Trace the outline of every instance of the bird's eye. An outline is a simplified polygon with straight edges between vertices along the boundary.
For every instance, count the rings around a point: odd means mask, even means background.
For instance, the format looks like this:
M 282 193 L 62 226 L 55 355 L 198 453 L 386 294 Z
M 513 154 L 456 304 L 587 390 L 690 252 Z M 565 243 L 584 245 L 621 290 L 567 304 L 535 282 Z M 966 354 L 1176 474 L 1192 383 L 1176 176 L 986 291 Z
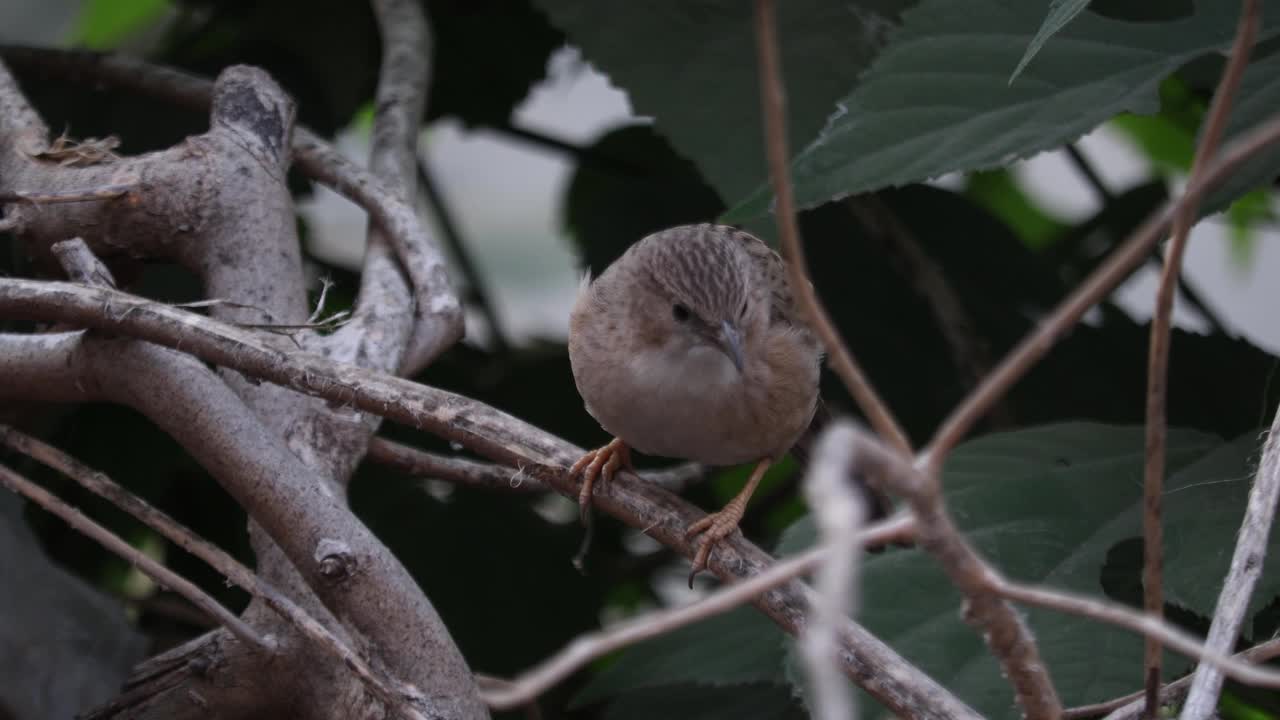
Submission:
M 678 322 L 683 323 L 688 321 L 691 315 L 690 310 L 682 304 L 676 303 L 672 309 L 672 317 Z

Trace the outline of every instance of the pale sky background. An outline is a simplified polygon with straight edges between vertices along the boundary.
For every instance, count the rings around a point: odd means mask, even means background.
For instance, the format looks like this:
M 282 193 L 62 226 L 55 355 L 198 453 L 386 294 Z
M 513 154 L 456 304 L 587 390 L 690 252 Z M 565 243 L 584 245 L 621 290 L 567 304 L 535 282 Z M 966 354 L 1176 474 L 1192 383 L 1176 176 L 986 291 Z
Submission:
M 568 241 L 561 236 L 559 220 L 560 199 L 572 168 L 563 158 L 486 131 L 468 132 L 448 121 L 436 124 L 425 137 L 424 146 L 436 176 L 447 185 L 446 192 L 493 292 L 508 332 L 518 338 L 541 334 L 563 337 L 577 281 Z M 1280 323 L 1273 314 L 1280 299 L 1280 285 L 1267 279 L 1280 277 L 1280 248 L 1275 227 L 1257 233 L 1250 262 L 1242 264 L 1232 256 L 1227 228 L 1212 218 L 1195 227 L 1186 255 L 1186 276 L 1230 329 L 1273 353 L 1280 353 Z M 576 52 L 565 49 L 552 60 L 548 79 L 536 87 L 516 111 L 516 123 L 583 144 L 632 116 L 629 100 L 600 74 L 576 62 Z M 1098 211 L 1099 200 L 1061 152 L 1049 152 L 1018 164 L 1013 170 L 1042 207 L 1069 222 L 1083 220 Z M 1077 143 L 1115 194 L 1144 181 L 1151 175 L 1146 159 L 1122 136 L 1103 127 Z M 360 237 L 364 219 L 346 203 L 323 201 L 312 207 L 326 255 L 354 260 L 360 251 L 350 240 Z M 1157 279 L 1156 271 L 1146 268 L 1120 289 L 1116 301 L 1141 319 L 1149 317 Z M 1199 317 L 1179 304 L 1174 320 L 1188 329 L 1200 329 Z M 359 138 L 348 135 L 343 148 L 363 158 L 365 151 Z M 937 184 L 955 187 L 954 179 L 943 178 Z
M 441 121 L 425 132 L 422 145 L 451 205 L 468 244 L 486 278 L 507 333 L 516 339 L 540 336 L 563 337 L 578 278 L 568 240 L 562 236 L 559 219 L 561 196 L 573 167 L 562 156 L 486 131 L 465 131 L 452 121 Z M 1280 276 L 1280 237 L 1274 227 L 1257 233 L 1251 259 L 1243 265 L 1233 258 L 1226 228 L 1212 218 L 1194 228 L 1186 262 L 1186 275 L 1230 329 L 1272 353 L 1280 354 L 1280 323 L 1273 314 L 1280 305 L 1280 284 L 1269 280 Z M 573 50 L 561 50 L 549 64 L 548 79 L 536 86 L 515 112 L 515 123 L 584 145 L 631 116 L 630 101 L 603 76 L 580 63 Z M 1069 222 L 1086 218 L 1098 209 L 1098 200 L 1060 152 L 1042 154 L 1013 168 L 1040 205 Z M 332 261 L 357 267 L 365 224 L 363 213 L 328 191 L 303 208 L 317 237 L 312 251 Z M 45 0 L 41 3 L 0 2 L 0 40 L 57 45 L 67 36 L 80 4 L 75 0 Z M 1122 137 L 1103 128 L 1078 143 L 1113 191 L 1119 193 L 1149 176 L 1146 160 Z M 1120 290 L 1117 300 L 1141 319 L 1149 316 L 1156 278 L 1153 270 L 1144 269 Z M 340 142 L 341 149 L 363 164 L 368 146 L 359 133 L 347 133 Z M 1193 329 L 1199 326 L 1194 312 L 1180 309 L 1175 320 Z M 469 332 L 479 337 L 483 328 L 477 318 L 469 318 Z

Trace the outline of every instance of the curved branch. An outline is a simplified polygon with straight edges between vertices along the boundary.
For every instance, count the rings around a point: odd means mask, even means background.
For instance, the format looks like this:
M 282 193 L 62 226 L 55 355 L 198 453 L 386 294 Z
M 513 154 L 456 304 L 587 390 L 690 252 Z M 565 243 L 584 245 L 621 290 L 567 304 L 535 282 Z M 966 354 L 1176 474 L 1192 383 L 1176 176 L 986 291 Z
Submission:
M 330 632 L 298 606 L 224 551 L 201 538 L 166 514 L 127 491 L 102 473 L 94 471 L 60 450 L 5 425 L 0 425 L 0 443 L 70 477 L 82 486 L 112 503 L 188 552 L 204 561 L 230 581 L 264 602 L 289 622 L 313 643 L 334 656 L 354 673 L 388 705 L 399 708 L 410 716 L 422 717 L 414 707 L 406 703 L 401 691 L 391 689 L 348 644 Z M 230 631 L 240 637 L 239 626 L 226 624 L 222 612 L 212 614 Z M 274 640 L 269 637 L 256 644 L 266 650 L 274 650 Z M 191 599 L 199 607 L 206 610 L 205 603 Z M 207 602 L 222 607 L 206 597 Z
M 1147 379 L 1144 481 L 1144 545 L 1143 580 L 1144 608 L 1148 614 L 1159 616 L 1163 614 L 1163 530 L 1161 510 L 1165 476 L 1167 380 L 1174 299 L 1186 246 L 1198 203 L 1194 199 L 1179 205 L 1173 217 L 1171 238 L 1160 277 L 1150 329 L 1149 356 Z M 1236 35 L 1228 61 L 1214 95 L 1193 160 L 1190 181 L 1197 179 L 1215 154 L 1257 33 L 1260 12 L 1258 0 L 1244 0 Z M 1147 717 L 1155 716 L 1161 677 L 1162 655 L 1160 643 L 1148 635 L 1144 650 L 1145 681 L 1148 698 Z M 1207 675 L 1191 695 L 1198 708 L 1182 717 L 1193 719 L 1205 717 L 1216 707 L 1216 686 Z M 1225 652 L 1234 641 L 1235 628 L 1216 639 Z M 1219 631 L 1224 630 L 1215 618 Z M 1212 687 L 1212 702 L 1208 694 Z
M 84 331 L 40 334 L 0 334 L 0 400 L 11 402 L 82 402 L 92 399 L 93 395 L 82 384 L 84 369 L 80 350 Z
M 276 348 L 249 331 L 112 290 L 59 283 L 0 278 L 0 316 L 69 321 L 174 347 L 211 362 L 342 405 L 348 405 L 436 434 L 502 464 L 521 466 L 565 496 L 577 498 L 578 482 L 567 477 L 569 468 L 583 453 L 579 448 L 486 405 L 446 391 L 335 362 L 324 357 Z M 975 713 L 942 687 L 912 666 L 863 628 L 850 621 L 841 626 L 841 656 L 844 672 L 896 714 L 919 718 L 977 718 Z M 703 514 L 680 498 L 625 473 L 595 491 L 596 506 L 690 558 L 695 550 L 685 539 L 685 528 Z M 724 580 L 739 580 L 758 574 L 772 565 L 773 558 L 737 534 L 721 542 L 708 568 Z M 785 630 L 794 634 L 804 627 L 813 591 L 794 581 L 755 599 L 754 603 Z
M 392 554 L 351 512 L 341 498 L 319 484 L 312 471 L 282 443 L 221 379 L 197 360 L 169 349 L 131 340 L 94 342 L 88 362 L 98 387 L 107 399 L 136 409 L 177 440 L 194 459 L 210 472 L 266 533 L 328 609 L 364 641 L 375 647 L 388 673 L 419 686 L 419 690 L 399 693 L 431 714 L 452 718 L 475 718 L 485 714 L 469 670 L 440 619 L 411 576 Z
M 401 203 L 419 233 L 395 232 L 392 226 L 376 225 L 370 228 L 360 294 L 357 299 L 352 322 L 331 337 L 328 344 L 345 350 L 344 358 L 380 358 L 372 366 L 411 375 L 462 336 L 462 310 L 446 272 L 442 255 L 418 220 L 411 203 L 417 197 L 416 150 L 425 107 L 428 78 L 429 29 L 419 3 L 414 0 L 372 0 L 384 46 L 375 101 L 375 113 L 369 169 Z M 402 267 L 396 268 L 387 247 L 393 247 Z M 408 219 L 396 217 L 403 225 Z
M 412 204 L 412 196 L 400 192 L 341 155 L 317 133 L 298 125 L 292 134 L 293 161 L 305 175 L 325 185 L 368 212 L 374 223 L 385 231 L 397 254 L 398 259 L 413 280 L 419 311 L 442 333 L 435 340 L 439 347 L 431 348 L 424 330 L 423 357 L 447 347 L 462 334 L 461 309 L 438 260 L 439 255 Z M 77 82 L 109 85 L 159 98 L 196 111 L 208 110 L 212 99 L 213 84 L 205 78 L 121 54 L 1 45 L 0 57 L 12 65 Z M 386 265 L 387 272 L 399 273 L 394 262 Z M 386 282 L 386 276 L 378 275 L 378 282 Z
M 904 453 L 911 452 L 911 442 L 894 416 L 872 386 L 839 334 L 807 277 L 805 256 L 800 239 L 791 187 L 785 113 L 785 102 L 774 16 L 774 0 L 755 0 L 755 28 L 766 151 L 776 201 L 775 216 L 785 256 L 791 290 L 808 322 L 818 334 L 828 355 L 828 362 L 840 377 L 876 431 Z

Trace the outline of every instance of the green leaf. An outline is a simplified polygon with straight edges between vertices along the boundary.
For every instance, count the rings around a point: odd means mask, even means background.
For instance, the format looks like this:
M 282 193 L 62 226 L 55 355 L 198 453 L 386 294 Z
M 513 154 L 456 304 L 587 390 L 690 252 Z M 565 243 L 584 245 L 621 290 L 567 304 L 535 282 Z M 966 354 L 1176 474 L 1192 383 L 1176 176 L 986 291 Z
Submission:
M 1024 191 L 1015 178 L 1006 168 L 972 173 L 967 179 L 964 191 L 965 196 L 972 200 L 1005 222 L 1023 241 L 1028 247 L 1038 249 L 1047 245 L 1066 230 L 1066 225 L 1037 204 L 1033 198 Z
M 1189 171 L 1195 148 L 1194 130 L 1189 131 L 1172 122 L 1162 115 L 1137 115 L 1125 113 L 1118 116 L 1111 121 L 1110 126 L 1128 138 L 1160 170 L 1185 172 Z
M 832 118 L 820 136 L 792 161 L 797 203 L 805 209 L 839 197 L 933 177 L 954 171 L 990 168 L 1069 142 L 1120 112 L 1153 113 L 1157 108 L 1157 89 L 1162 79 L 1190 60 L 1225 46 L 1233 36 L 1237 9 L 1232 3 L 1198 3 L 1193 16 L 1165 22 L 1129 23 L 1084 13 L 1059 32 L 1012 87 L 1006 78 L 1041 24 L 1037 4 L 1018 0 L 928 0 L 904 14 L 904 24 L 858 85 L 839 102 L 840 112 Z M 735 207 L 728 215 L 735 222 L 767 214 L 772 193 L 762 185 L 751 198 Z M 1280 8 L 1267 4 L 1261 38 L 1271 37 L 1280 25 Z
M 694 161 L 721 196 L 734 202 L 767 180 L 763 142 L 751 3 L 738 0 L 709 0 L 675 3 L 642 3 L 629 0 L 535 0 L 590 61 L 628 93 L 637 114 L 654 117 L 658 131 L 670 139 L 675 149 Z M 834 101 L 847 90 L 882 46 L 900 11 L 915 0 L 862 0 L 846 3 L 817 0 L 791 0 L 779 4 L 777 24 L 789 104 L 789 136 L 793 148 L 809 143 L 835 108 Z
M 1272 194 L 1268 190 L 1259 188 L 1236 199 L 1227 209 L 1225 215 L 1229 226 L 1230 254 L 1235 265 L 1242 269 L 1247 267 L 1255 255 L 1256 245 L 1255 227 L 1263 223 L 1274 222 L 1278 219 L 1272 207 Z
M 625 649 L 615 662 L 596 675 L 574 699 L 574 706 L 586 705 L 624 692 L 664 685 L 683 683 L 718 686 L 765 682 L 782 683 L 783 634 L 769 619 L 750 606 L 745 606 Z
M 170 10 L 169 0 L 87 0 L 83 5 L 75 29 L 72 34 L 72 42 L 87 49 L 104 50 L 113 48 L 136 33 L 153 25 Z
M 1023 70 L 1049 39 L 1073 19 L 1089 5 L 1089 0 L 1051 0 L 1048 13 L 1039 29 L 1028 45 L 1026 51 L 1008 80 L 1011 86 Z
M 1068 423 L 984 436 L 959 447 L 944 469 L 944 488 L 952 514 L 982 555 L 1011 578 L 1094 595 L 1101 595 L 1101 572 L 1112 546 L 1141 533 L 1143 440 L 1142 427 Z M 1016 717 L 1009 688 L 976 632 L 960 620 L 960 598 L 932 559 L 917 550 L 892 550 L 865 558 L 858 620 L 988 717 Z M 1256 435 L 1249 434 L 1229 444 L 1197 431 L 1172 429 L 1168 439 L 1168 475 L 1164 500 L 1166 536 L 1166 602 L 1206 616 L 1211 614 L 1249 490 Z M 1142 641 L 1134 634 L 1080 618 L 1031 609 L 1025 612 L 1064 702 L 1072 705 L 1094 702 L 1131 691 L 1142 654 Z M 792 553 L 812 543 L 813 525 L 805 518 L 786 533 L 778 552 Z M 1280 577 L 1270 562 L 1255 594 L 1255 609 L 1280 590 Z M 1183 662 L 1167 663 L 1171 673 L 1186 666 Z

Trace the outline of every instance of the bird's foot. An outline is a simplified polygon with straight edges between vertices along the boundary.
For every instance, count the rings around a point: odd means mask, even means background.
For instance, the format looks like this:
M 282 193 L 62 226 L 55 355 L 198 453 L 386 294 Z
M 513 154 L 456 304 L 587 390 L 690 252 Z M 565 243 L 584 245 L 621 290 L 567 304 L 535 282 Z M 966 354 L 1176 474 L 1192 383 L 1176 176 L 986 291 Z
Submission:
M 731 502 L 719 511 L 708 515 L 690 525 L 685 533 L 685 538 L 689 539 L 699 534 L 703 536 L 694 558 L 688 582 L 691 589 L 696 575 L 706 569 L 711 551 L 716 543 L 736 531 L 745 511 L 745 503 Z
M 620 438 L 615 438 L 604 446 L 586 453 L 570 468 L 569 478 L 582 474 L 583 478 L 578 500 L 581 520 L 585 525 L 587 513 L 591 503 L 592 492 L 597 479 L 610 480 L 619 468 L 621 468 L 634 473 L 629 448 Z

